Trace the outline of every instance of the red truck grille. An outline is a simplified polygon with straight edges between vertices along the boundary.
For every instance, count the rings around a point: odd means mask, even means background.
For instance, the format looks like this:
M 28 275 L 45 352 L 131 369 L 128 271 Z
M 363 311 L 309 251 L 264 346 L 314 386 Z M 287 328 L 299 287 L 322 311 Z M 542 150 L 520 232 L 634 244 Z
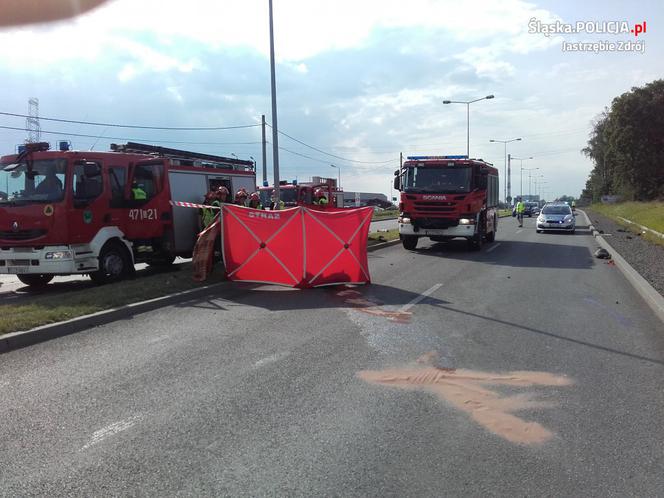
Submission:
M 416 201 L 413 203 L 414 207 L 414 212 L 419 213 L 447 213 L 455 211 L 455 202 L 446 202 L 424 201 Z
M 0 239 L 4 240 L 13 241 L 19 241 L 33 239 L 38 238 L 44 236 L 48 231 L 44 229 L 33 229 L 31 230 L 20 230 L 16 232 L 12 231 L 0 231 Z

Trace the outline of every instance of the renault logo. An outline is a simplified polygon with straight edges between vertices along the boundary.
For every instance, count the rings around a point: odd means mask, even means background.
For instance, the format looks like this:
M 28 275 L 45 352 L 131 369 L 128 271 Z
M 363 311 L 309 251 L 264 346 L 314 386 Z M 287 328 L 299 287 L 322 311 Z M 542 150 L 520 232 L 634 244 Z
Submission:
M 14 221 L 11 226 L 12 232 L 16 233 L 17 232 L 19 231 L 19 225 L 17 221 Z

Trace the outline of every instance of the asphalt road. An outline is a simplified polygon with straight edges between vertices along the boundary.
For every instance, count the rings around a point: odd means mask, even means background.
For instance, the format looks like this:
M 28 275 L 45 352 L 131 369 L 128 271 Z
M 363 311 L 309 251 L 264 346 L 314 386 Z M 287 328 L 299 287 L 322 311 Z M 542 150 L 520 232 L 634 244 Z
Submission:
M 54 278 L 51 285 L 45 289 L 40 291 L 41 293 L 46 292 L 57 293 L 71 289 L 79 289 L 88 285 L 93 285 L 87 275 L 74 275 L 70 276 L 59 276 Z M 16 275 L 7 275 L 0 274 L 0 299 L 5 298 L 15 298 L 24 296 L 30 292 L 29 288 L 17 279 Z M 398 228 L 396 219 L 386 220 L 372 222 L 370 228 L 370 232 L 375 232 L 381 229 L 394 229 Z M 139 264 L 135 266 L 138 272 L 147 268 L 147 264 Z M 177 258 L 175 263 L 180 263 L 190 261 L 190 259 Z
M 501 221 L 497 242 L 470 253 L 464 243 L 424 244 L 414 253 L 396 246 L 369 254 L 373 284 L 364 287 L 294 291 L 265 286 L 228 284 L 217 295 L 164 308 L 0 356 L 0 495 L 85 496 L 106 495 L 471 496 L 657 496 L 664 492 L 664 328 L 614 266 L 592 258 L 595 242 L 585 229 L 571 234 L 536 234 L 529 218 L 521 231 L 510 217 Z

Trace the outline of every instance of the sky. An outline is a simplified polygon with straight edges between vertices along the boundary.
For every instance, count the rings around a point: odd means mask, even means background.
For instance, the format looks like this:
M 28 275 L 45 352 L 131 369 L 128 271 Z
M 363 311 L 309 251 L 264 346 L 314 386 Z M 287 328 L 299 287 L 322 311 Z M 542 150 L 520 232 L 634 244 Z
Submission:
M 618 95 L 664 76 L 663 6 L 661 2 L 579 1 L 457 0 L 273 0 L 278 121 L 281 179 L 305 181 L 314 175 L 336 177 L 340 172 L 343 189 L 390 193 L 393 174 L 403 156 L 466 154 L 467 108 L 464 104 L 443 104 L 443 100 L 468 101 L 495 94 L 495 98 L 470 104 L 470 155 L 494 163 L 501 173 L 501 200 L 504 196 L 505 145 L 489 141 L 523 138 L 508 145 L 508 153 L 520 159 L 512 161 L 512 195 L 542 192 L 545 199 L 580 194 L 593 164 L 581 153 L 595 118 Z M 113 0 L 72 20 L 0 29 L 0 113 L 28 114 L 28 99 L 38 97 L 43 141 L 70 140 L 77 150 L 108 150 L 110 144 L 129 140 L 244 159 L 256 158 L 261 181 L 261 114 L 271 125 L 268 0 Z M 626 22 L 630 29 L 646 21 L 646 33 L 535 33 L 537 25 L 585 22 L 603 23 L 611 21 Z M 0 144 L 3 154 L 13 153 L 27 137 L 24 118 L 0 114 Z M 197 131 L 150 130 L 49 121 L 45 118 L 112 124 L 164 127 L 249 127 L 225 130 Z M 639 41 L 638 50 L 608 51 L 564 51 L 564 43 L 606 41 L 628 48 Z M 272 181 L 272 130 L 268 127 L 268 178 Z M 519 168 L 538 168 L 523 172 L 523 188 Z

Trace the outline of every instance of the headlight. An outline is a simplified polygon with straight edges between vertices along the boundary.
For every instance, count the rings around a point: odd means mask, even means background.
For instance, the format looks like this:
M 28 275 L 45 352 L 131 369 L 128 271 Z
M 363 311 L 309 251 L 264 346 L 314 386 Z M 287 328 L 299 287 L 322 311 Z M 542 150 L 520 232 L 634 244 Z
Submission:
M 69 251 L 59 251 L 55 252 L 47 252 L 45 255 L 45 259 L 50 260 L 71 259 L 71 252 Z
M 411 219 L 408 217 L 400 217 L 398 220 L 399 223 L 405 224 L 409 224 L 411 223 Z
M 475 219 L 464 218 L 460 218 L 462 219 L 459 219 L 459 224 L 464 225 L 476 224 L 475 223 Z

